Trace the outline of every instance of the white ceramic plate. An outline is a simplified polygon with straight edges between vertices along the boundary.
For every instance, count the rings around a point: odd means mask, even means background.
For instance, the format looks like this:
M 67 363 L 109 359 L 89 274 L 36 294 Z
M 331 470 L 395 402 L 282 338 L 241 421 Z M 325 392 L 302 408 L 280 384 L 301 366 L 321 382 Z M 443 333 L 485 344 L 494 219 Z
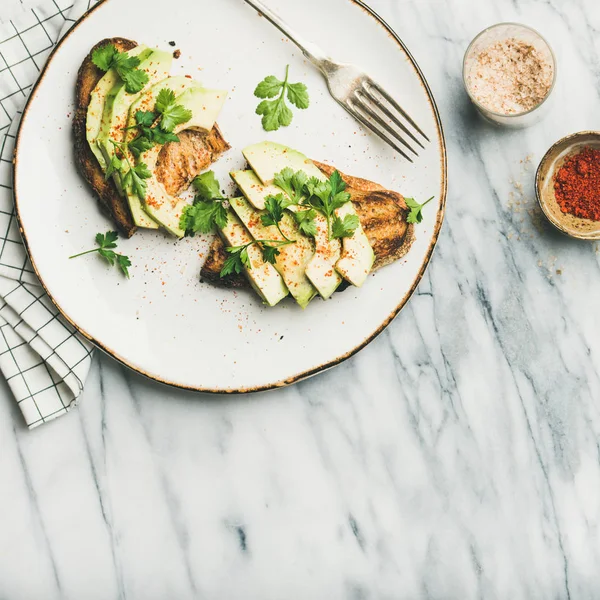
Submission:
M 388 325 L 412 294 L 430 259 L 442 222 L 446 188 L 446 162 L 443 135 L 434 101 L 420 70 L 400 40 L 379 18 L 357 0 L 269 0 L 270 6 L 309 38 L 319 42 L 331 56 L 363 67 L 398 99 L 432 140 L 413 166 L 366 132 L 329 97 L 324 81 L 293 44 L 241 0 L 177 0 L 167 12 L 160 3 L 147 0 L 104 0 L 75 25 L 52 55 L 28 103 L 18 136 L 15 170 L 15 194 L 21 229 L 34 267 L 48 294 L 67 319 L 86 337 L 127 366 L 163 383 L 203 391 L 226 392 L 253 391 L 281 386 L 329 368 L 361 349 Z M 289 299 L 274 308 L 264 307 L 254 293 L 219 289 L 198 280 L 209 237 L 177 241 L 160 233 L 141 231 L 118 247 L 132 258 L 131 280 L 126 280 L 94 254 L 70 261 L 66 257 L 94 246 L 94 235 L 112 228 L 75 168 L 71 135 L 71 117 L 77 69 L 92 45 L 105 37 L 123 36 L 148 45 L 168 48 L 171 39 L 182 52 L 171 73 L 188 73 L 208 86 L 231 90 L 218 123 L 233 149 L 213 167 L 223 183 L 229 184 L 228 171 L 243 166 L 242 147 L 269 138 L 302 151 L 311 158 L 330 163 L 349 174 L 370 179 L 419 199 L 436 198 L 424 210 L 424 222 L 416 228 L 416 241 L 406 258 L 375 273 L 361 289 L 350 288 L 327 302 L 315 299 L 304 312 Z M 268 74 L 282 75 L 288 62 L 292 80 L 307 83 L 312 103 L 308 110 L 296 112 L 291 126 L 267 135 L 254 111 L 253 87 Z M 344 27 L 332 28 L 333 20 Z

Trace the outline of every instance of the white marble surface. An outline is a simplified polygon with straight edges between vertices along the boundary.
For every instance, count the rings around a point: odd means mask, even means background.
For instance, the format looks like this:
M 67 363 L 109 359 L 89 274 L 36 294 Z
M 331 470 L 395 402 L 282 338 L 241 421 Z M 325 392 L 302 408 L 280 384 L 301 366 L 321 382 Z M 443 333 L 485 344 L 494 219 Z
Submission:
M 336 369 L 288 389 L 249 397 L 215 398 L 174 391 L 149 382 L 98 354 L 80 409 L 33 432 L 27 432 L 3 382 L 0 388 L 0 599 L 56 599 L 345 599 L 598 598 L 600 594 L 600 398 L 599 245 L 562 238 L 542 221 L 533 199 L 533 170 L 547 147 L 564 133 L 600 127 L 600 13 L 596 0 L 562 1 L 372 0 L 372 5 L 396 28 L 420 63 L 437 97 L 447 136 L 450 176 L 447 216 L 434 259 L 414 298 L 387 331 L 356 357 Z M 477 120 L 462 90 L 460 66 L 464 47 L 481 28 L 502 20 L 516 20 L 539 28 L 558 54 L 560 72 L 553 111 L 543 123 L 525 131 L 497 131 Z

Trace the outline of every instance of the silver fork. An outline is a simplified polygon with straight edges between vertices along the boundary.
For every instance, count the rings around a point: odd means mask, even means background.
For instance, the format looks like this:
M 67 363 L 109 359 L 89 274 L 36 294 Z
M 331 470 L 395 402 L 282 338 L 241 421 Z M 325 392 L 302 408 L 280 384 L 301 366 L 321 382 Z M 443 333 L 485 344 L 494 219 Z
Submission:
M 349 113 L 363 125 L 377 135 L 410 162 L 414 161 L 399 144 L 418 157 L 417 151 L 413 148 L 415 144 L 424 149 L 418 135 L 429 141 L 428 137 L 399 104 L 373 79 L 353 65 L 337 63 L 328 58 L 316 45 L 303 39 L 297 34 L 283 21 L 259 0 L 245 0 L 284 34 L 301 50 L 306 58 L 318 68 L 325 77 L 331 96 Z

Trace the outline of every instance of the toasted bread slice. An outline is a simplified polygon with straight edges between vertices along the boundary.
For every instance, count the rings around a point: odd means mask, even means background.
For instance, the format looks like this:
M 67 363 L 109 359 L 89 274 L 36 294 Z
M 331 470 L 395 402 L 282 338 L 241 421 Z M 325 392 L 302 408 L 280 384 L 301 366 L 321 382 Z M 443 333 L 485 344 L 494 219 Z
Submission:
M 414 240 L 414 225 L 406 222 L 409 210 L 401 194 L 388 190 L 376 183 L 341 173 L 361 223 L 375 254 L 374 271 L 399 259 L 408 252 Z M 242 274 L 234 274 L 221 278 L 220 273 L 227 255 L 222 241 L 218 236 L 212 244 L 205 262 L 201 270 L 201 278 L 216 285 L 239 288 L 250 286 Z M 336 169 L 331 166 L 313 160 L 316 166 L 328 176 Z
M 96 158 L 89 147 L 86 136 L 86 127 L 87 111 L 90 101 L 91 93 L 105 73 L 92 64 L 92 53 L 98 48 L 111 43 L 120 51 L 129 51 L 138 44 L 133 41 L 118 37 L 105 39 L 96 44 L 84 60 L 79 69 L 76 86 L 76 100 L 73 124 L 74 143 L 76 163 L 81 174 L 97 195 L 103 210 L 111 219 L 124 236 L 131 237 L 136 230 L 130 210 L 126 199 L 120 196 L 112 179 L 106 180 L 103 172 Z
M 93 64 L 91 57 L 96 48 L 112 43 L 121 51 L 127 51 L 137 46 L 136 42 L 122 38 L 109 38 L 101 41 L 93 47 L 79 69 L 76 87 L 76 106 L 73 124 L 76 161 L 80 172 L 95 192 L 103 209 L 124 236 L 131 237 L 137 229 L 133 220 L 127 199 L 120 196 L 112 179 L 106 180 L 103 172 L 88 144 L 86 136 L 86 126 L 87 112 L 91 93 L 104 73 Z M 164 145 L 160 152 L 157 163 L 157 177 L 171 195 L 176 196 L 189 186 L 193 178 L 212 164 L 230 148 L 216 124 L 210 132 L 203 132 L 192 130 L 185 130 L 179 134 L 180 142 L 173 142 Z

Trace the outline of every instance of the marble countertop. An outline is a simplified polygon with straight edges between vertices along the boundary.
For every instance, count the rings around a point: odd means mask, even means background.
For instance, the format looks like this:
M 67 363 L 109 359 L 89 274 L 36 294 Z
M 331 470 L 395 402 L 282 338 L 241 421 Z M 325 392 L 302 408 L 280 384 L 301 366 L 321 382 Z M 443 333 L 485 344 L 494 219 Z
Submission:
M 29 433 L 3 381 L 0 390 L 0 599 L 57 599 L 346 599 L 597 598 L 600 593 L 600 319 L 598 310 L 600 245 L 563 238 L 546 224 L 534 202 L 533 177 L 538 161 L 551 143 L 569 132 L 600 128 L 600 12 L 593 1 L 370 0 L 373 7 L 396 29 L 418 60 L 437 98 L 447 138 L 450 182 L 446 219 L 434 258 L 416 294 L 394 323 L 364 351 L 338 368 L 282 391 L 246 397 L 216 398 L 171 390 L 149 382 L 98 353 L 79 410 Z M 522 131 L 497 130 L 478 120 L 461 86 L 461 59 L 468 42 L 481 28 L 506 19 L 533 25 L 547 37 L 558 55 L 559 75 L 552 112 L 543 123 Z

